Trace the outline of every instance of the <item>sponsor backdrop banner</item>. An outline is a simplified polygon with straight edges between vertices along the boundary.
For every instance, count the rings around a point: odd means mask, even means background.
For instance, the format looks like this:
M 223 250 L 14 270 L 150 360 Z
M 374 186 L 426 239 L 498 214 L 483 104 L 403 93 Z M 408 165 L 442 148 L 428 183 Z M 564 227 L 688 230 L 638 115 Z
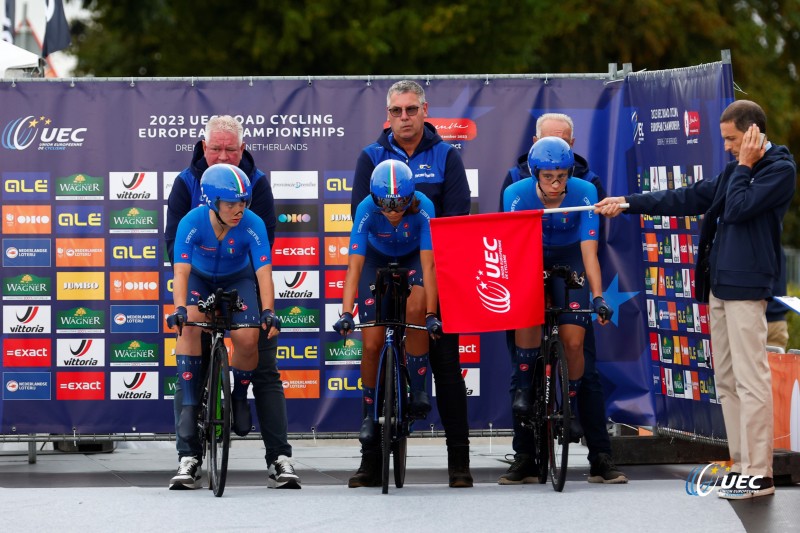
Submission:
M 233 114 L 243 122 L 247 147 L 271 180 L 279 223 L 273 254 L 277 312 L 284 322 L 277 355 L 285 388 L 290 432 L 358 431 L 360 419 L 360 337 L 354 334 L 345 342 L 330 329 L 340 310 L 350 227 L 350 189 L 359 150 L 376 139 L 386 121 L 385 96 L 392 81 L 319 80 L 119 81 L 78 80 L 70 83 L 0 83 L 0 178 L 2 182 L 2 433 L 174 432 L 171 403 L 175 384 L 175 334 L 166 329 L 164 316 L 172 311 L 172 276 L 163 242 L 166 202 L 175 176 L 188 165 L 205 123 L 214 114 Z M 720 64 L 689 77 L 683 69 L 646 80 L 608 82 L 604 79 L 422 80 L 429 104 L 429 121 L 461 152 L 468 174 L 475 213 L 496 213 L 503 175 L 530 146 L 537 116 L 548 111 L 568 112 L 575 120 L 576 152 L 586 157 L 614 194 L 636 188 L 639 168 L 705 165 L 709 177 L 723 164 L 716 122 L 730 79 Z M 657 372 L 678 367 L 651 357 L 649 337 L 662 331 L 648 326 L 645 288 L 641 229 L 636 224 L 603 225 L 610 245 L 602 246 L 605 296 L 615 309 L 614 324 L 598 330 L 600 366 L 609 396 L 609 415 L 616 421 L 653 425 L 656 410 L 671 407 L 666 400 L 705 407 L 705 397 L 689 400 L 684 386 L 681 400 L 651 389 Z M 461 335 L 460 352 L 468 392 L 470 423 L 473 430 L 511 427 L 508 388 L 510 364 L 502 332 Z M 681 127 L 662 133 L 651 125 L 676 120 Z M 424 427 L 442 428 L 435 410 Z M 690 335 L 695 344 L 708 338 L 702 331 Z M 669 296 L 669 300 L 687 305 L 691 299 Z M 691 111 L 688 134 L 681 121 Z M 723 426 L 714 421 L 716 435 Z

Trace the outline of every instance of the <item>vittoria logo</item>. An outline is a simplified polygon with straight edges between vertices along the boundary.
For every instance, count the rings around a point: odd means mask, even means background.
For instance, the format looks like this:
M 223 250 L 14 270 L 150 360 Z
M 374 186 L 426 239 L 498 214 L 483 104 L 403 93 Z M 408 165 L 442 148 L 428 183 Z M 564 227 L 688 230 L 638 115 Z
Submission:
M 43 333 L 50 333 L 51 329 L 50 321 L 51 317 L 51 310 L 50 306 L 27 306 L 7 305 L 3 307 L 3 333 L 32 333 L 36 334 Z
M 110 374 L 111 392 L 111 400 L 145 400 L 158 399 L 158 372 L 113 372 Z
M 276 298 L 310 299 L 319 297 L 319 271 L 273 271 L 273 280 L 275 287 Z
M 57 339 L 57 366 L 84 367 L 100 367 L 105 365 L 105 339 L 101 338 L 78 338 L 74 339 Z
M 110 190 L 110 200 L 158 200 L 157 172 L 112 172 L 109 174 Z

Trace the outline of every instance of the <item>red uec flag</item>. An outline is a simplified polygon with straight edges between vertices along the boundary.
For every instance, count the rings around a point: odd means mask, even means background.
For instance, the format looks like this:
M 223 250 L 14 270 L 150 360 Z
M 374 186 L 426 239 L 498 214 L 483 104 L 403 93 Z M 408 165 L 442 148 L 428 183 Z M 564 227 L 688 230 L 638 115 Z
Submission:
M 439 218 L 431 219 L 431 228 L 441 311 L 444 330 L 449 333 L 486 332 L 524 328 L 544 323 L 544 293 L 542 247 L 541 210 Z

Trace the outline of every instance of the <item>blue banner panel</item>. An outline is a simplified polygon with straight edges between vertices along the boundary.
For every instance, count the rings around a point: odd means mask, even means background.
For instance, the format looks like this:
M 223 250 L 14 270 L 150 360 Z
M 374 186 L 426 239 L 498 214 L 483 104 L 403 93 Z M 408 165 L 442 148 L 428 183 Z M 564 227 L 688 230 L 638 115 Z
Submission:
M 341 302 L 351 220 L 349 204 L 356 160 L 362 148 L 376 139 L 386 124 L 386 92 L 393 81 L 330 80 L 106 81 L 78 80 L 74 83 L 0 83 L 0 151 L 2 158 L 3 339 L 13 339 L 2 369 L 4 401 L 0 431 L 65 433 L 174 432 L 172 401 L 175 384 L 175 333 L 165 330 L 164 315 L 172 310 L 171 273 L 163 240 L 167 199 L 176 175 L 188 165 L 209 117 L 231 113 L 243 123 L 246 147 L 270 180 L 276 203 L 276 311 L 284 321 L 278 351 L 291 432 L 357 431 L 360 423 L 360 335 L 344 342 L 329 330 Z M 430 123 L 459 151 L 466 166 L 474 212 L 497 212 L 503 176 L 530 147 L 537 117 L 546 112 L 567 112 L 575 120 L 575 152 L 585 157 L 614 195 L 638 189 L 644 174 L 661 185 L 660 166 L 666 166 L 665 183 L 675 185 L 675 172 L 695 176 L 694 165 L 704 165 L 708 175 L 722 164 L 719 139 L 712 139 L 713 125 L 725 98 L 717 68 L 690 80 L 664 84 L 661 79 L 610 83 L 603 79 L 424 80 Z M 647 324 L 651 299 L 654 319 L 662 301 L 675 303 L 676 335 L 690 362 L 708 359 L 696 328 L 704 310 L 691 307 L 681 266 L 691 254 L 691 227 L 648 228 L 644 237 L 638 222 L 602 224 L 603 292 L 615 311 L 614 324 L 596 328 L 599 365 L 608 394 L 609 416 L 620 422 L 651 424 L 669 402 L 702 403 L 714 386 L 711 368 L 661 358 L 659 334 L 666 338 L 666 323 Z M 470 426 L 474 429 L 510 428 L 509 360 L 503 334 L 462 335 L 460 349 L 467 388 Z M 646 293 L 642 248 L 654 238 L 654 280 L 669 282 L 670 297 Z M 49 339 L 49 360 L 17 355 L 28 335 L 36 335 L 35 346 Z M 662 370 L 672 370 L 671 395 L 662 394 Z M 442 427 L 435 409 L 423 429 Z M 699 144 L 684 144 L 684 116 L 691 135 Z M 680 140 L 681 146 L 657 143 L 660 137 Z M 701 400 L 688 400 L 686 389 L 697 390 Z M 718 91 L 697 92 L 700 84 L 713 85 Z M 674 397 L 677 384 L 683 385 L 683 399 Z M 669 135 L 653 129 L 662 121 Z M 666 80 L 687 75 L 668 72 Z

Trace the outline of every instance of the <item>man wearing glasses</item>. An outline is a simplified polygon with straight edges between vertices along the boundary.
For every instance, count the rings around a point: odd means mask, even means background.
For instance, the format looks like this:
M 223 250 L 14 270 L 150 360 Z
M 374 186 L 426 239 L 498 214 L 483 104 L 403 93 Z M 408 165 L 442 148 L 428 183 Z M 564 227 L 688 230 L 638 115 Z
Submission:
M 463 163 L 458 152 L 438 135 L 434 126 L 425 122 L 428 110 L 424 89 L 415 81 L 403 80 L 392 85 L 387 92 L 387 118 L 390 127 L 383 131 L 376 142 L 364 148 L 357 161 L 351 199 L 351 214 L 356 224 L 355 212 L 360 202 L 370 194 L 370 180 L 374 169 L 380 162 L 390 159 L 400 160 L 410 167 L 416 189 L 432 200 L 436 217 L 467 215 L 470 209 L 470 192 Z M 473 481 L 469 468 L 469 429 L 467 415 L 466 389 L 459 364 L 458 334 L 444 334 L 437 340 L 430 340 L 430 364 L 436 384 L 438 410 L 445 432 L 448 455 L 449 486 L 454 487 L 472 487 Z M 375 486 L 374 474 L 376 459 L 362 448 L 362 462 L 359 470 L 349 481 L 350 487 Z M 425 373 L 425 354 L 419 358 L 419 372 Z M 426 309 L 429 313 L 438 315 L 438 309 Z M 379 471 L 376 485 L 381 485 Z

